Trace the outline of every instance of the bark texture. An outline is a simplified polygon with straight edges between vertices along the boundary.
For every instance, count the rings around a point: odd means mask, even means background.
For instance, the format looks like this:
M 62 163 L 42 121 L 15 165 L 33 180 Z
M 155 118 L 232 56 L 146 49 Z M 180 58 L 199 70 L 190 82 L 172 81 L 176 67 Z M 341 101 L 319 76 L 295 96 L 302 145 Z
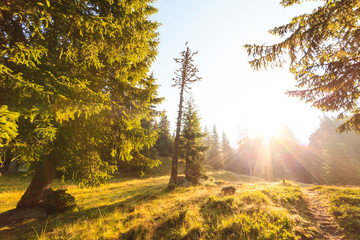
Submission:
M 184 80 L 181 88 L 179 108 L 177 121 L 177 125 L 175 138 L 174 143 L 174 149 L 172 159 L 172 165 L 171 176 L 169 181 L 169 185 L 175 183 L 177 179 L 178 169 L 178 162 L 180 147 L 180 136 L 181 124 L 183 101 L 183 95 L 185 82 Z
M 49 155 L 46 156 L 44 161 L 40 164 L 36 170 L 33 178 L 30 184 L 24 194 L 21 198 L 17 205 L 17 208 L 34 208 L 39 207 L 46 208 L 46 203 L 45 199 L 53 192 L 50 187 L 55 177 L 56 171 L 56 165 L 58 156 L 56 156 L 56 151 L 52 151 Z

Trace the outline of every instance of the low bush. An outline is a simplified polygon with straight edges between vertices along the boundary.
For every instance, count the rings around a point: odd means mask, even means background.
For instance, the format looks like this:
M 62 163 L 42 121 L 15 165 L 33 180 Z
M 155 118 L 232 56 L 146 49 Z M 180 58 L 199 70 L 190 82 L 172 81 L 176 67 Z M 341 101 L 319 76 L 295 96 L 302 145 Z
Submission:
M 224 186 L 223 188 L 222 186 L 221 193 L 224 195 L 233 195 L 235 193 L 236 189 L 234 186 Z

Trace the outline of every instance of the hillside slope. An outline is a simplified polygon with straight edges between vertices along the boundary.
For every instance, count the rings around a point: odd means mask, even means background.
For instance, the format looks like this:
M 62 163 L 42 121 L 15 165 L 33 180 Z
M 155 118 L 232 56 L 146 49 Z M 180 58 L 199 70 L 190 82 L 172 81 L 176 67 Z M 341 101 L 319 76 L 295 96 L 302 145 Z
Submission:
M 75 196 L 80 209 L 76 212 L 63 214 L 56 217 L 29 219 L 21 223 L 16 223 L 0 228 L 0 239 L 360 239 L 360 188 L 322 187 L 300 186 L 294 183 L 277 183 L 261 182 L 260 179 L 241 176 L 223 171 L 213 171 L 209 174 L 214 177 L 216 182 L 208 182 L 200 186 L 185 188 L 178 188 L 172 191 L 166 191 L 169 176 L 158 170 L 159 175 L 154 171 L 147 177 L 137 179 L 119 176 L 99 188 L 80 188 L 73 184 L 57 182 L 56 187 L 66 187 L 71 194 Z M 15 206 L 30 179 L 22 177 L 0 177 L 0 212 L 7 211 Z M 221 190 L 226 186 L 233 186 L 236 190 L 233 195 L 227 195 Z

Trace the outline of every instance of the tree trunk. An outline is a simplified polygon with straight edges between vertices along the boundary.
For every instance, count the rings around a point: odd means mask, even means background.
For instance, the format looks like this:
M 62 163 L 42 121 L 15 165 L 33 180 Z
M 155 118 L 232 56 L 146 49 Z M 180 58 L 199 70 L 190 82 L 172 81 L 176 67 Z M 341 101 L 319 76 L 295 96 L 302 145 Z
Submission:
M 186 157 L 185 162 L 185 179 L 188 180 L 189 180 L 189 169 L 190 161 L 188 157 Z
M 59 156 L 54 149 L 49 155 L 45 156 L 45 160 L 40 164 L 36 170 L 33 178 L 25 193 L 21 198 L 17 205 L 17 208 L 23 208 L 46 207 L 45 202 L 47 201 L 43 201 L 52 191 L 50 187 L 55 177 L 57 160 Z
M 18 163 L 17 156 L 16 158 L 10 161 L 10 163 L 9 167 L 6 172 L 8 174 L 15 174 L 17 172 L 18 168 Z
M 181 123 L 182 111 L 183 97 L 184 83 L 181 89 L 180 96 L 179 112 L 178 110 L 177 126 L 176 133 L 176 134 L 174 142 L 174 147 L 172 159 L 172 168 L 169 184 L 170 185 L 175 183 L 177 179 L 177 175 L 178 171 L 177 172 L 178 163 L 178 159 L 180 148 L 180 137 Z
M 187 68 L 187 64 L 189 55 L 189 48 L 187 48 L 186 56 L 185 57 L 185 61 L 182 72 L 182 77 L 180 95 L 179 111 L 178 112 L 177 125 L 175 138 L 174 143 L 174 147 L 172 159 L 172 169 L 169 184 L 170 185 L 175 183 L 177 179 L 177 175 L 178 171 L 177 172 L 178 163 L 178 159 L 180 148 L 180 135 L 181 125 L 182 113 L 183 97 L 186 81 L 187 71 L 186 73 Z
M 169 185 L 173 184 L 177 181 L 178 167 L 178 161 L 180 149 L 180 139 L 181 123 L 182 115 L 183 95 L 186 87 L 189 87 L 186 85 L 201 79 L 197 77 L 196 78 L 197 68 L 191 64 L 192 59 L 191 59 L 194 54 L 192 54 L 188 46 L 184 56 L 183 64 L 181 68 L 181 78 L 179 82 L 173 86 L 179 86 L 181 90 L 180 91 L 180 99 L 178 115 L 177 122 L 176 134 L 174 143 L 174 147 L 172 159 L 172 167 L 171 174 L 169 182 Z M 175 60 L 178 62 L 180 61 Z

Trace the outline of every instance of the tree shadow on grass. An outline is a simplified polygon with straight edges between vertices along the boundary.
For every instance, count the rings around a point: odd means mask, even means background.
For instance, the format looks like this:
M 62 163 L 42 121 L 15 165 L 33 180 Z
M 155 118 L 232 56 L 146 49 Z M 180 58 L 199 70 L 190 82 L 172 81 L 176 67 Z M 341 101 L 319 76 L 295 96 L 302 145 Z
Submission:
M 64 227 L 64 225 L 71 225 L 79 221 L 83 221 L 87 219 L 95 219 L 100 217 L 104 214 L 110 213 L 115 211 L 128 212 L 133 212 L 136 206 L 145 203 L 149 202 L 158 198 L 162 195 L 166 194 L 165 184 L 161 182 L 161 183 L 147 185 L 138 187 L 121 193 L 121 198 L 126 198 L 125 200 L 116 202 L 112 204 L 92 208 L 84 210 L 80 209 L 76 212 L 66 213 L 56 216 L 43 217 L 26 219 L 24 221 L 14 222 L 4 227 L 0 228 L 0 239 L 24 239 L 35 238 L 42 233 L 52 231 L 59 227 Z
M 118 239 L 121 240 L 144 239 L 182 239 L 186 240 L 195 239 L 199 239 L 203 231 L 194 223 L 192 218 L 187 216 L 188 211 L 192 208 L 191 206 L 203 204 L 209 197 L 209 195 L 205 194 L 191 197 L 186 199 L 177 199 L 169 206 L 165 205 L 164 208 L 166 212 L 152 217 L 150 221 L 146 221 L 142 223 L 132 227 L 125 232 L 119 234 Z M 183 231 L 186 229 L 187 233 L 181 237 L 180 228 L 186 228 L 181 230 Z M 179 191 L 182 193 L 182 190 Z

